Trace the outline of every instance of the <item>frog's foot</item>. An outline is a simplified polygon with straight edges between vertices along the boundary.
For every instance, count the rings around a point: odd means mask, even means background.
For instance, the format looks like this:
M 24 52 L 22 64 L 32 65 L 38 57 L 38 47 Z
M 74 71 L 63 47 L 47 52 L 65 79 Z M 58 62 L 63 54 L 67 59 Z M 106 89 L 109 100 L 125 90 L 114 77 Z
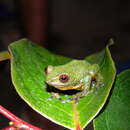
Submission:
M 60 99 L 60 95 L 57 93 L 52 93 L 52 96 L 49 97 L 48 100 L 51 100 L 55 98 L 58 99 Z
M 91 89 L 95 88 L 97 85 L 97 84 L 96 80 L 92 80 L 91 85 Z
M 63 99 L 60 98 L 59 100 L 63 103 L 68 103 L 70 101 Z
M 78 93 L 72 97 L 71 101 L 72 101 L 76 104 L 78 104 L 79 100 L 83 97 L 89 95 L 87 94 L 93 93 L 94 90 L 92 88 L 91 90 L 87 91 L 89 90 L 85 90 L 83 91 Z
M 78 104 L 78 103 L 80 99 L 80 97 L 76 97 L 74 96 L 72 100 L 72 103 L 77 104 Z
M 99 87 L 103 87 L 104 85 L 104 83 L 103 82 L 99 82 Z
M 92 84 L 92 88 L 91 88 L 90 92 L 97 94 L 98 94 L 99 87 L 100 88 L 104 86 L 104 83 L 102 82 L 98 82 L 95 84 L 96 83 Z
M 52 96 L 51 96 L 47 99 L 51 101 L 53 99 L 57 99 L 63 103 L 71 102 L 70 101 L 70 99 L 66 97 L 68 97 L 68 95 L 66 95 L 64 96 L 68 99 L 62 99 L 60 95 L 58 94 L 60 93 L 54 93 L 53 91 Z
M 91 90 L 93 90 L 93 92 L 98 91 L 98 88 L 102 87 L 103 85 L 104 87 L 104 84 L 102 80 L 103 79 L 98 79 L 97 77 L 93 77 L 91 83 Z
M 70 98 L 70 97 L 66 99 L 58 98 L 58 100 L 59 100 L 63 103 L 76 103 L 77 104 L 79 100 L 77 97 L 74 97 Z M 51 100 L 55 97 L 50 96 L 52 97 L 49 97 L 49 100 Z
M 71 98 L 69 98 L 68 97 L 67 102 L 71 103 L 78 104 L 78 103 L 80 99 L 80 97 L 75 96 Z
M 69 97 L 67 96 L 69 95 L 65 95 L 66 99 L 64 99 L 60 98 L 59 100 L 63 103 L 69 103 L 73 101 L 73 99 Z
M 53 98 L 53 96 L 50 96 L 48 99 L 50 102 Z

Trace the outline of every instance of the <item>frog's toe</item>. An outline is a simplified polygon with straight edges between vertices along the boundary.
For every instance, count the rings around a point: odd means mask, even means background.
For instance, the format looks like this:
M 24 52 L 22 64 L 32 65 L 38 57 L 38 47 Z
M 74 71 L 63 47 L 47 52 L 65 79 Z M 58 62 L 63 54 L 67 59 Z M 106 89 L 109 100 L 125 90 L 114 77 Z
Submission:
M 92 81 L 91 86 L 91 88 L 95 88 L 96 84 L 96 81 Z
M 48 99 L 50 102 L 53 98 L 53 96 L 50 96 Z
M 67 98 L 67 100 L 68 102 L 73 100 L 73 98 Z
M 68 95 L 63 95 L 66 97 L 68 97 Z
M 66 101 L 65 100 L 61 100 L 62 103 L 66 103 Z
M 64 103 L 72 103 L 70 102 L 74 103 L 75 101 L 75 99 L 73 98 L 68 98 L 65 100 L 61 99 L 61 102 Z
M 104 85 L 104 83 L 100 83 L 100 87 L 103 87 Z
M 68 101 L 61 98 L 58 99 L 63 103 L 69 102 Z
M 71 98 L 72 103 L 77 104 L 78 104 L 78 103 L 80 99 L 80 97 L 75 97 Z
M 76 100 L 74 103 L 74 104 L 78 104 L 79 101 Z
M 78 104 L 79 100 L 79 98 L 75 98 L 74 100 L 73 98 L 73 103 L 76 104 Z

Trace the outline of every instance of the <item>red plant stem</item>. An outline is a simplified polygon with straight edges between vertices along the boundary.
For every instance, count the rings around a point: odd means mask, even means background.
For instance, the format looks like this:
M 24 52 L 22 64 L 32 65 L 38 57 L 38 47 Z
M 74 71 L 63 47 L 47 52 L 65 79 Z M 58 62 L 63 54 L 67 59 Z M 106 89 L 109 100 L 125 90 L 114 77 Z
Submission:
M 0 105 L 0 113 L 7 117 L 8 119 L 12 121 L 13 124 L 11 125 L 15 125 L 13 126 L 20 128 L 25 128 L 27 130 L 41 130 L 41 129 L 26 122 L 17 117 L 10 112 L 6 109 Z

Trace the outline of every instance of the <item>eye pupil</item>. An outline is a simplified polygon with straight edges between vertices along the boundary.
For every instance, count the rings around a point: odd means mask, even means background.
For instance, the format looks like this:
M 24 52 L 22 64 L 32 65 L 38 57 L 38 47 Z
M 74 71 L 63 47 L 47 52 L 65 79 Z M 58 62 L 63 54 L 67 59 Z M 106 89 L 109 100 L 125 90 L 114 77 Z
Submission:
M 67 78 L 67 77 L 63 75 L 61 78 L 62 80 L 66 80 Z
M 68 75 L 64 74 L 62 76 L 61 74 L 59 80 L 64 83 L 65 81 L 66 83 L 69 79 Z

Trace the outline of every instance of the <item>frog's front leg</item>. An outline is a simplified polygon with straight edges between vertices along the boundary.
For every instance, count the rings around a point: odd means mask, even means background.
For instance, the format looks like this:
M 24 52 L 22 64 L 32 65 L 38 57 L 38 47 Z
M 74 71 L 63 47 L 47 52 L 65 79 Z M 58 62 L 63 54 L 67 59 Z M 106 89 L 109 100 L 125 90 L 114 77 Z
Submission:
M 79 99 L 84 96 L 85 96 L 89 93 L 91 92 L 91 88 L 92 78 L 91 74 L 87 76 L 80 82 L 83 84 L 83 90 L 80 91 L 82 92 L 80 92 L 75 95 L 73 95 L 75 96 L 71 99 L 74 100 L 75 103 L 78 103 Z

